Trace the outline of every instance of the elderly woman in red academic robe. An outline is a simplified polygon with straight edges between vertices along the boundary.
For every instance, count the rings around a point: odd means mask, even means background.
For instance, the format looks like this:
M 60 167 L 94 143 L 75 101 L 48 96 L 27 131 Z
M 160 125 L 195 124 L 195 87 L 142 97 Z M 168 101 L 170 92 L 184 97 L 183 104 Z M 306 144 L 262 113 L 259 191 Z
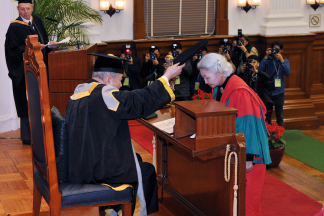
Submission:
M 246 176 L 247 180 L 246 185 L 246 216 L 261 216 L 261 201 L 265 175 L 266 168 L 266 164 L 270 164 L 271 160 L 269 152 L 268 139 L 268 135 L 264 120 L 265 118 L 266 109 L 263 103 L 256 93 L 240 78 L 233 73 L 234 71 L 232 65 L 226 60 L 224 56 L 214 53 L 209 53 L 198 63 L 198 68 L 207 85 L 213 88 L 213 98 L 218 101 L 225 104 L 238 109 L 236 121 L 236 133 L 244 132 L 246 144 Z

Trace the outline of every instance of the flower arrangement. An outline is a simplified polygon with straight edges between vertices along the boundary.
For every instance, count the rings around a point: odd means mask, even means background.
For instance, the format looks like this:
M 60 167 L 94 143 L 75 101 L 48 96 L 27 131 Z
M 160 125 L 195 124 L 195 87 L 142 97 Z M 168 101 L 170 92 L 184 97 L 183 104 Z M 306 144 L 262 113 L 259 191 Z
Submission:
M 284 129 L 285 131 L 284 127 L 278 125 L 276 121 L 273 121 L 271 125 L 269 125 L 266 121 L 266 127 L 268 131 L 269 135 L 268 139 L 269 145 L 269 147 L 275 147 L 273 148 L 281 147 L 281 146 L 286 144 L 286 142 L 282 137 Z
M 207 93 L 199 89 L 198 90 L 198 94 L 196 94 L 191 98 L 194 100 L 199 100 L 212 99 L 212 93 Z

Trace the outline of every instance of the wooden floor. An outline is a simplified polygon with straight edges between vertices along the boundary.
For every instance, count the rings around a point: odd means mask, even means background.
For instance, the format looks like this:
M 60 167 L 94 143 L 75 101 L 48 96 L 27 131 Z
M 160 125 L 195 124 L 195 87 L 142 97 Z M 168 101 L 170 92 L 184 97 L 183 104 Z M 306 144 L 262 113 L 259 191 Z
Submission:
M 31 154 L 30 146 L 22 144 L 19 138 L 19 130 L 0 134 L 0 216 L 15 215 L 30 216 L 32 209 L 32 179 Z M 304 193 L 319 202 L 323 204 L 324 198 L 324 173 L 317 170 L 289 156 L 285 155 L 282 162 L 278 168 L 267 169 L 267 172 L 291 186 Z M 63 212 L 62 216 L 72 216 L 76 215 L 81 216 L 98 215 L 98 208 L 83 208 L 82 210 L 78 209 Z M 144 161 L 148 162 L 152 162 L 152 155 L 147 151 L 135 142 L 133 142 L 135 151 L 141 155 Z M 306 131 L 303 132 L 315 138 L 324 142 L 324 126 L 321 126 L 319 129 Z M 151 215 L 156 216 L 173 216 L 163 205 L 160 205 L 160 212 Z M 43 215 L 49 215 L 48 211 L 49 209 L 45 201 L 43 199 L 41 210 Z M 137 207 L 134 215 L 139 215 L 139 207 Z

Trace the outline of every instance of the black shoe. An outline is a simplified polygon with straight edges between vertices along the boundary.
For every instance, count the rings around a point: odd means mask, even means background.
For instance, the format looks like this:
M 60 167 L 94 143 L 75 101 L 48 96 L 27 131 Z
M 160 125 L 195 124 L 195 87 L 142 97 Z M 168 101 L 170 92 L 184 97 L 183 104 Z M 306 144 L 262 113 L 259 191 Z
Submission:
M 22 143 L 25 145 L 31 145 L 31 141 L 29 140 L 22 140 Z

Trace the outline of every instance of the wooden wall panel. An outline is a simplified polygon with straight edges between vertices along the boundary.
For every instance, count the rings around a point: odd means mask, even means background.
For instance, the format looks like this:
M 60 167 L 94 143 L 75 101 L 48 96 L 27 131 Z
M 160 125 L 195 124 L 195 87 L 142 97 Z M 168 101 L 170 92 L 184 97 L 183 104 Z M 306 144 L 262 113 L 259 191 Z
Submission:
M 313 77 L 311 91 L 311 95 L 313 95 L 324 94 L 324 84 L 323 86 L 324 80 L 324 32 L 314 32 L 316 33 L 316 37 L 313 44 L 313 54 L 312 69 Z
M 301 51 L 297 52 L 289 52 L 283 53 L 284 58 L 285 58 L 289 59 L 291 72 L 290 76 L 286 77 L 285 78 L 285 87 L 288 88 L 301 88 L 303 81 L 304 81 L 302 72 L 304 63 L 305 63 L 303 59 L 303 52 Z

